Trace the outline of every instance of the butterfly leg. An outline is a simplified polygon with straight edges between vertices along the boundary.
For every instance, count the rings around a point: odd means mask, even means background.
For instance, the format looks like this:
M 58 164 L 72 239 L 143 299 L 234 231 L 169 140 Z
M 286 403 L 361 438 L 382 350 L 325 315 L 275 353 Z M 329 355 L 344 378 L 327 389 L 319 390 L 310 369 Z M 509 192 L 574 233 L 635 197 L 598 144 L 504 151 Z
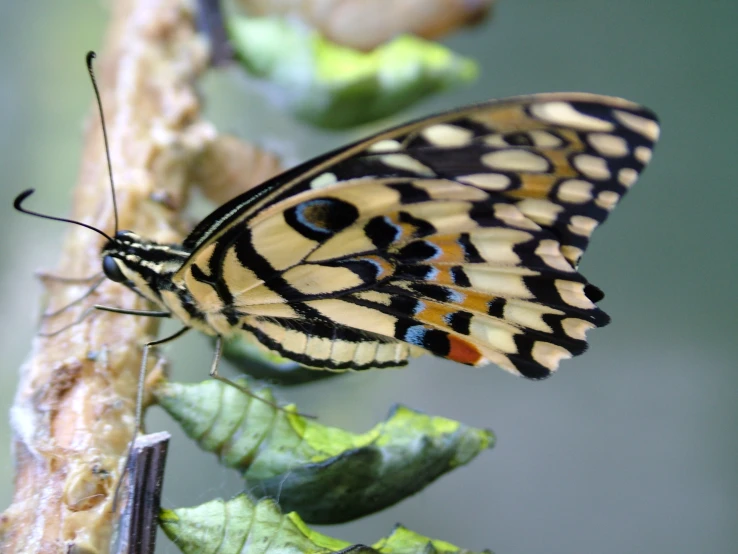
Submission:
M 252 391 L 222 376 L 218 372 L 218 366 L 222 356 L 223 346 L 223 338 L 219 334 L 216 338 L 215 352 L 210 371 L 210 376 L 215 379 L 227 384 L 235 388 L 248 396 L 265 403 L 276 410 L 288 412 L 288 410 L 274 403 L 259 396 Z M 305 418 L 316 419 L 315 416 L 299 413 L 296 414 Z M 289 413 L 293 413 L 295 412 L 289 411 Z
M 40 318 L 41 320 L 54 317 L 80 302 L 91 295 L 100 285 L 105 280 L 105 276 L 100 272 L 87 277 L 75 278 L 64 277 L 51 274 L 44 272 L 36 272 L 35 276 L 44 283 L 48 289 L 48 282 L 54 282 L 69 285 L 73 285 L 86 284 L 95 281 L 83 295 L 57 310 L 50 312 L 42 313 Z
M 103 276 L 102 272 L 99 272 L 87 277 L 81 277 L 77 278 L 60 276 L 51 274 L 41 271 L 37 271 L 33 275 L 43 282 L 51 281 L 66 284 L 85 284 Z
M 46 319 L 54 317 L 65 311 L 69 308 L 77 304 L 82 301 L 88 297 L 107 279 L 103 276 L 99 276 L 96 282 L 90 286 L 90 288 L 82 295 L 76 299 L 70 302 L 64 306 L 52 312 L 46 312 L 41 315 L 41 320 Z M 64 281 L 71 284 L 73 283 L 69 281 Z M 57 279 L 63 279 L 62 277 Z
M 129 464 L 134 446 L 135 438 L 142 426 L 143 400 L 143 395 L 148 363 L 149 351 L 151 347 L 167 343 L 176 339 L 183 335 L 192 328 L 183 326 L 179 331 L 165 338 L 149 342 L 144 345 L 142 355 L 137 385 L 135 415 L 135 427 L 134 434 L 129 444 L 124 466 L 123 471 L 115 489 L 113 500 L 112 510 L 116 512 L 117 503 L 121 485 Z M 112 311 L 118 313 L 130 313 L 130 311 L 125 311 L 107 308 L 106 311 Z M 134 315 L 146 315 L 140 312 L 135 312 Z
M 63 332 L 80 323 L 86 319 L 95 309 L 94 307 L 90 307 L 83 311 L 75 320 L 68 324 L 60 328 L 55 331 L 47 333 L 43 332 L 39 332 L 38 336 L 45 338 L 53 337 Z
M 119 308 L 96 305 L 85 310 L 75 320 L 59 329 L 50 333 L 38 333 L 38 336 L 46 338 L 55 336 L 80 323 L 96 310 L 98 310 L 121 314 L 142 316 L 149 317 L 160 317 L 162 318 L 171 317 L 171 313 L 164 311 L 134 310 L 128 310 Z

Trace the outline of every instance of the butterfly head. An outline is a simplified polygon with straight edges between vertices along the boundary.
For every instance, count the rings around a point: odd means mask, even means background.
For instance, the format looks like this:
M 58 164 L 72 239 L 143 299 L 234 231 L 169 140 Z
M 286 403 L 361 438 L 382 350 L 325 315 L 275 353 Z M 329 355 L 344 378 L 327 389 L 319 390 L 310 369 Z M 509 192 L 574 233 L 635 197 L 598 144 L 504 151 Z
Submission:
M 141 241 L 140 237 L 129 231 L 124 231 L 117 232 L 114 237 L 105 244 L 101 251 L 103 272 L 107 278 L 115 282 L 126 284 L 132 281 L 133 274 L 136 270 L 136 265 L 135 261 L 140 264 L 140 256 L 136 251 L 142 247 L 145 248 Z
M 179 269 L 187 257 L 182 248 L 174 245 L 166 245 L 145 239 L 130 231 L 119 231 L 104 245 L 101 252 L 103 272 L 108 279 L 123 284 L 147 298 L 157 303 L 161 303 L 161 291 L 171 280 L 172 275 Z

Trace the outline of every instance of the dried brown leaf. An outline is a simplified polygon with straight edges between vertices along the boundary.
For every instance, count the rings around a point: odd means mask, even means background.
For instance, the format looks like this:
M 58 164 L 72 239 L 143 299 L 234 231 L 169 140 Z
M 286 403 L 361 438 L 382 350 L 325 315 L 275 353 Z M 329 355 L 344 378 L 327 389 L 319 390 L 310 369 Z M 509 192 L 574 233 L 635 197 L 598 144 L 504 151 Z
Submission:
M 370 50 L 398 35 L 407 33 L 430 39 L 436 39 L 462 26 L 477 23 L 488 14 L 495 0 L 277 0 L 237 0 L 252 15 L 289 15 L 298 16 L 335 43 L 361 50 Z

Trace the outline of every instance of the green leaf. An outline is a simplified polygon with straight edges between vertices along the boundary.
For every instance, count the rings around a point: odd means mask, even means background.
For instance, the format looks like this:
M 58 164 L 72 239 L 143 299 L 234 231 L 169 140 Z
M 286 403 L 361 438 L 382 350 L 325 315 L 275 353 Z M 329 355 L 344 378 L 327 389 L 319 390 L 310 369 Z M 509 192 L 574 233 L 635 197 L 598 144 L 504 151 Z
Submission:
M 425 554 L 474 554 L 469 550 L 460 548 L 445 541 L 430 539 L 412 531 L 400 525 L 397 525 L 390 536 L 377 542 L 373 545 L 373 549 L 384 554 L 412 554 L 421 552 Z M 491 554 L 490 550 L 485 550 L 484 553 Z
M 408 107 L 428 95 L 458 84 L 469 82 L 476 78 L 477 68 L 475 63 L 452 52 L 444 46 L 409 35 L 401 36 L 367 53 L 334 44 L 317 33 L 289 20 L 277 18 L 254 18 L 234 17 L 229 20 L 229 31 L 234 48 L 243 66 L 254 75 L 269 80 L 278 87 L 288 107 L 299 118 L 320 127 L 337 129 L 351 127 L 387 116 Z
M 304 418 L 293 412 L 279 411 L 265 403 L 252 399 L 235 388 L 214 380 L 197 384 L 163 383 L 156 388 L 155 395 L 161 405 L 203 449 L 216 453 L 223 464 L 241 470 L 251 493 L 278 498 L 285 511 L 298 511 L 306 521 L 313 523 L 335 523 L 351 520 L 382 509 L 416 493 L 440 476 L 454 468 L 467 463 L 482 451 L 493 446 L 494 436 L 490 431 L 475 429 L 445 418 L 429 416 L 402 406 L 396 407 L 385 421 L 364 434 L 354 434 Z M 270 391 L 263 389 L 258 393 L 272 402 Z
M 371 547 L 356 545 L 327 536 L 310 529 L 295 512 L 283 516 L 275 503 L 270 499 L 253 503 L 246 494 L 242 494 L 229 501 L 215 500 L 195 507 L 161 511 L 159 519 L 161 527 L 170 539 L 186 554 L 202 554 L 291 554 L 306 553 L 319 554 L 335 552 L 398 554 L 474 554 L 444 541 L 429 539 L 400 526 L 396 527 L 390 536 L 382 539 Z
M 306 532 L 304 523 L 294 524 L 292 515 L 283 516 L 271 498 L 254 503 L 243 493 L 228 502 L 218 499 L 196 507 L 161 511 L 159 519 L 161 527 L 170 539 L 185 553 L 252 554 L 275 554 L 311 552 L 316 553 L 339 551 L 347 547 L 348 543 L 332 539 L 315 532 Z
M 224 345 L 223 355 L 242 372 L 254 378 L 268 381 L 281 386 L 292 386 L 345 374 L 339 372 L 324 370 L 319 370 L 307 368 L 299 364 L 260 347 L 251 341 L 239 337 L 235 337 L 226 341 Z

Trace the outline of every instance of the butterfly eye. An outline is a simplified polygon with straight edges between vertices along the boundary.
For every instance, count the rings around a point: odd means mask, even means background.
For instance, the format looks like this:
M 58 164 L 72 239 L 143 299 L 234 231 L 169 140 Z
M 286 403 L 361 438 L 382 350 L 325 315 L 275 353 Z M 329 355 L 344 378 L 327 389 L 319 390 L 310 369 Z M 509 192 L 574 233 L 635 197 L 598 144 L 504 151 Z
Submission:
M 116 260 L 111 256 L 104 256 L 102 266 L 104 274 L 107 278 L 115 282 L 121 283 L 126 281 L 127 279 L 121 270 Z

